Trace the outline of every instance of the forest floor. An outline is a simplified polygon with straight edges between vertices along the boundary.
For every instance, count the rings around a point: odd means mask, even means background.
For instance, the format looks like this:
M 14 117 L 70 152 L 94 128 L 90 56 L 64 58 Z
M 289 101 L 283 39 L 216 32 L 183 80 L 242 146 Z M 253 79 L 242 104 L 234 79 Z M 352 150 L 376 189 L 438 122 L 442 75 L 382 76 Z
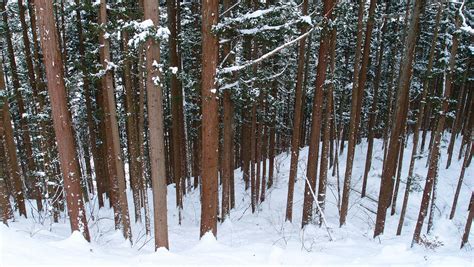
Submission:
M 404 153 L 402 181 L 400 187 L 396 213 L 391 217 L 388 213 L 384 235 L 374 239 L 373 233 L 377 204 L 372 199 L 378 199 L 383 156 L 381 140 L 376 140 L 372 167 L 368 181 L 368 197 L 361 199 L 360 194 L 366 151 L 365 140 L 357 147 L 351 186 L 354 190 L 350 196 L 350 208 L 346 225 L 340 228 L 337 204 L 337 178 L 330 175 L 327 193 L 326 216 L 332 242 L 326 229 L 313 224 L 301 231 L 301 220 L 308 148 L 301 149 L 297 182 L 295 186 L 293 223 L 285 222 L 285 214 L 290 156 L 285 153 L 277 156 L 274 186 L 266 192 L 266 199 L 253 215 L 250 206 L 250 190 L 245 192 L 240 170 L 235 171 L 236 206 L 231 212 L 230 219 L 218 224 L 217 240 L 208 234 L 199 241 L 200 213 L 199 190 L 192 190 L 185 195 L 182 224 L 178 225 L 178 212 L 175 206 L 175 185 L 168 186 L 168 217 L 170 250 L 161 249 L 154 253 L 153 236 L 146 236 L 143 223 L 132 223 L 133 246 L 123 238 L 121 232 L 114 229 L 113 212 L 108 208 L 99 209 L 95 200 L 86 205 L 92 242 L 88 243 L 77 233 L 71 235 L 68 218 L 61 218 L 60 223 L 52 223 L 48 217 L 39 219 L 38 214 L 34 214 L 31 200 L 28 204 L 30 213 L 27 220 L 16 215 L 9 227 L 0 225 L 0 266 L 39 264 L 44 265 L 92 265 L 180 264 L 288 264 L 333 265 L 349 264 L 353 265 L 450 265 L 474 266 L 473 251 L 474 234 L 470 235 L 471 244 L 460 250 L 461 239 L 466 221 L 469 198 L 474 186 L 474 174 L 472 166 L 467 169 L 459 198 L 456 215 L 452 221 L 448 218 L 462 162 L 455 159 L 449 169 L 445 170 L 446 144 L 449 136 L 445 136 L 441 157 L 437 198 L 433 230 L 426 238 L 432 244 L 431 248 L 417 245 L 410 248 L 414 228 L 419 209 L 421 194 L 427 170 L 425 166 L 427 158 L 426 151 L 415 167 L 415 172 L 419 177 L 415 183 L 415 191 L 411 193 L 404 227 L 401 236 L 395 236 L 403 197 L 411 150 L 411 138 Z M 346 154 L 340 156 L 340 181 L 341 187 L 344 174 Z M 128 191 L 131 219 L 133 216 L 132 194 Z M 454 150 L 457 157 L 460 140 L 459 139 Z

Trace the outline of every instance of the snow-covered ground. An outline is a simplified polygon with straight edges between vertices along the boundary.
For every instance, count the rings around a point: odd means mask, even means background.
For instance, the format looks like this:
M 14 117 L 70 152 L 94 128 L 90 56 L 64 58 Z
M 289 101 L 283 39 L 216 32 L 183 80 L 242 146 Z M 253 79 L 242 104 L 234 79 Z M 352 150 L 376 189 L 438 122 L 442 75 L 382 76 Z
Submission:
M 304 182 L 303 178 L 306 171 L 307 147 L 300 152 L 299 173 L 295 189 L 293 224 L 285 221 L 285 214 L 288 174 L 290 158 L 288 154 L 281 154 L 276 158 L 275 184 L 267 193 L 265 202 L 260 204 L 255 214 L 251 213 L 249 192 L 245 192 L 240 170 L 235 170 L 236 207 L 231 212 L 230 219 L 218 225 L 217 240 L 208 235 L 199 240 L 200 211 L 199 190 L 192 191 L 185 196 L 182 225 L 178 225 L 178 214 L 175 205 L 175 192 L 173 184 L 168 187 L 168 217 L 170 250 L 161 249 L 154 253 L 153 236 L 146 236 L 143 224 L 132 223 L 133 246 L 123 238 L 121 232 L 114 230 L 113 215 L 110 209 L 98 210 L 96 202 L 87 205 L 89 224 L 93 242 L 87 243 L 78 232 L 71 235 L 68 219 L 63 217 L 58 224 L 51 224 L 48 217 L 40 224 L 38 217 L 29 215 L 28 219 L 20 218 L 15 213 L 15 221 L 10 221 L 10 227 L 0 225 L 0 266 L 8 266 L 17 264 L 70 265 L 204 264 L 292 264 L 329 265 L 354 264 L 359 265 L 459 265 L 470 266 L 474 264 L 472 247 L 469 243 L 463 250 L 459 249 L 466 221 L 469 198 L 474 186 L 472 166 L 467 169 L 455 217 L 452 221 L 448 217 L 462 162 L 454 160 L 449 170 L 445 170 L 446 150 L 445 143 L 442 152 L 439 177 L 437 206 L 433 230 L 428 239 L 442 244 L 433 249 L 420 246 L 410 247 L 414 228 L 419 209 L 421 192 L 413 192 L 410 196 L 409 205 L 402 235 L 396 236 L 396 232 L 411 150 L 411 138 L 404 154 L 403 174 L 395 216 L 388 215 L 384 235 L 374 239 L 373 232 L 375 217 L 376 203 L 368 198 L 361 199 L 357 192 L 353 191 L 350 197 L 350 208 L 346 225 L 339 229 L 336 177 L 329 176 L 327 195 L 326 215 L 333 240 L 331 241 L 325 228 L 314 224 L 301 231 L 301 222 Z M 381 140 L 377 140 L 368 185 L 369 198 L 377 199 L 382 168 Z M 360 191 L 365 160 L 366 146 L 365 141 L 356 148 L 352 185 L 353 189 Z M 422 189 L 426 175 L 426 151 L 423 158 L 417 162 L 414 172 L 422 177 L 419 183 Z M 346 157 L 345 152 L 340 158 L 340 175 L 342 184 Z M 129 210 L 134 211 L 129 191 Z M 31 201 L 28 205 L 30 214 L 33 206 Z M 455 148 L 457 157 L 459 139 Z M 470 240 L 474 240 L 471 233 Z

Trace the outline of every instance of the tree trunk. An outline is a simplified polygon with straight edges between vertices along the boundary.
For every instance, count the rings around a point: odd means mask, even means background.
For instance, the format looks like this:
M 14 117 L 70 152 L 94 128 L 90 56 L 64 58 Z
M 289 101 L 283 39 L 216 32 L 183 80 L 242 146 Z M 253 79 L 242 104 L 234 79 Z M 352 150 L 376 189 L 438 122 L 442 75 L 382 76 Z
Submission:
M 321 127 L 323 88 L 326 78 L 326 69 L 329 62 L 329 56 L 328 56 L 331 43 L 329 38 L 325 38 L 330 36 L 329 26 L 325 23 L 322 34 L 323 38 L 320 39 L 320 44 L 318 56 L 318 63 L 316 71 L 315 90 L 312 111 L 310 139 L 306 178 L 304 196 L 302 223 L 302 228 L 311 221 L 312 213 L 313 201 L 315 201 L 311 192 L 315 193 L 316 183 L 316 179 L 318 159 Z M 336 1 L 330 0 L 325 0 L 323 5 L 323 14 L 325 14 L 325 19 L 329 20 L 332 19 L 332 12 Z
M 18 165 L 18 160 L 17 153 L 15 145 L 13 129 L 10 114 L 8 102 L 6 95 L 0 98 L 0 103 L 3 107 L 0 107 L 0 115 L 3 117 L 0 121 L 3 127 L 3 137 L 5 144 L 6 149 L 6 153 L 0 155 L 7 155 L 8 159 L 8 163 L 5 163 L 9 170 L 10 178 L 13 182 L 13 195 L 19 210 L 19 214 L 27 217 L 25 202 L 22 186 L 22 182 Z M 5 83 L 4 78 L 3 68 L 0 67 L 0 94 L 6 93 L 6 87 Z
M 439 28 L 439 24 L 443 10 L 443 4 L 444 3 L 440 2 L 436 16 L 433 37 L 430 48 L 430 52 L 428 62 L 426 73 L 426 77 L 423 82 L 423 88 L 422 97 L 420 103 L 419 112 L 417 116 L 417 120 L 413 132 L 413 145 L 410 162 L 407 180 L 405 190 L 403 202 L 399 222 L 397 229 L 397 235 L 400 235 L 403 225 L 406 211 L 408 203 L 408 199 L 411 188 L 413 177 L 414 165 L 416 160 L 418 148 L 419 134 L 425 113 L 426 100 L 428 95 L 429 83 L 429 79 L 428 79 L 431 75 L 431 71 L 433 64 L 436 47 L 438 32 Z
M 305 66 L 305 54 L 306 38 L 302 38 L 299 42 L 298 53 L 298 62 L 297 77 L 295 91 L 295 103 L 294 107 L 293 130 L 291 144 L 291 157 L 289 177 L 288 188 L 286 215 L 286 220 L 292 221 L 294 186 L 297 174 L 298 163 L 301 133 L 300 133 L 302 117 L 303 89 Z M 302 15 L 306 16 L 308 12 L 308 0 L 303 0 L 302 7 Z M 300 31 L 301 36 L 307 32 L 306 26 L 302 26 Z M 317 155 L 316 157 L 316 163 L 317 161 Z
M 472 59 L 470 59 L 467 65 L 467 68 L 465 72 L 457 101 L 456 112 L 456 117 L 452 124 L 450 141 L 448 147 L 448 155 L 446 168 L 449 168 L 451 163 L 455 141 L 458 133 L 460 121 L 461 121 L 463 102 L 467 95 L 465 92 L 466 81 L 467 79 Z
M 132 66 L 128 46 L 129 36 L 127 31 L 123 31 L 122 34 L 123 52 L 124 56 L 123 75 L 125 94 L 125 104 L 127 112 L 126 117 L 126 127 L 128 144 L 129 160 L 129 171 L 130 183 L 132 190 L 135 214 L 135 222 L 141 222 L 140 191 L 140 185 L 142 182 L 142 164 L 140 158 L 138 138 L 137 110 L 137 106 L 135 102 L 136 98 L 136 88 L 133 83 L 132 79 L 131 68 Z
M 64 181 L 64 187 L 72 231 L 80 231 L 86 240 L 90 242 L 90 237 L 82 198 L 80 181 L 81 179 L 79 164 L 75 147 L 75 142 L 71 119 L 71 114 L 67 106 L 66 92 L 63 74 L 63 67 L 59 47 L 59 41 L 56 32 L 53 11 L 53 6 L 51 1 L 43 0 L 37 0 L 36 17 L 38 18 L 41 44 L 42 50 L 44 55 L 43 60 L 46 70 L 46 75 L 48 83 L 48 89 L 51 103 L 54 129 L 57 137 L 57 142 L 61 171 Z
M 472 223 L 474 216 L 474 192 L 472 192 L 470 200 L 469 209 L 468 207 L 469 212 L 465 228 L 464 233 L 462 238 L 461 249 L 463 248 L 465 244 L 467 244 L 469 236 Z
M 360 116 L 359 102 L 361 101 L 363 89 L 358 88 L 359 86 L 359 76 L 360 68 L 359 70 L 360 59 L 362 52 L 362 25 L 364 13 L 365 0 L 359 0 L 357 35 L 356 50 L 355 54 L 352 96 L 350 120 L 348 142 L 348 148 L 344 181 L 342 200 L 340 214 L 340 226 L 345 225 L 349 204 L 350 184 L 352 177 L 352 171 L 355 148 L 359 123 L 358 119 Z M 372 29 L 373 19 L 369 13 L 369 19 L 367 25 L 367 35 L 365 40 L 366 44 L 365 47 L 370 46 L 370 36 Z M 368 51 L 364 51 L 364 58 L 369 56 Z M 367 68 L 366 64 L 362 64 L 364 70 Z M 373 6 L 372 2 L 375 0 L 371 0 L 371 7 Z M 366 72 L 364 71 L 360 73 Z
M 382 68 L 385 45 L 384 37 L 387 30 L 387 19 L 389 12 L 390 5 L 390 1 L 387 1 L 385 9 L 385 13 L 386 15 L 384 19 L 383 24 L 379 38 L 380 38 L 380 44 L 379 49 L 377 53 L 377 63 L 373 85 L 373 96 L 371 109 L 369 114 L 368 123 L 367 151 L 366 160 L 363 179 L 363 183 L 361 193 L 361 198 L 365 197 L 366 193 L 367 181 L 369 172 L 371 168 L 372 161 L 372 157 L 374 138 L 374 128 L 376 124 L 378 109 L 378 99 L 379 89 L 381 77 Z
M 106 129 L 106 138 L 107 154 L 109 165 L 109 172 L 111 184 L 114 188 L 113 193 L 118 209 L 113 212 L 118 213 L 119 221 L 122 227 L 124 238 L 131 240 L 131 233 L 127 200 L 124 168 L 120 145 L 120 139 L 116 114 L 115 98 L 114 91 L 113 75 L 111 67 L 108 63 L 111 62 L 109 39 L 105 38 L 105 33 L 103 29 L 99 34 L 100 51 L 100 55 L 102 66 L 105 71 L 102 81 L 103 98 Z M 100 0 L 100 6 L 99 21 L 101 25 L 105 26 L 107 22 L 106 0 Z
M 3 18 L 5 34 L 5 40 L 6 40 L 12 78 L 12 82 L 14 90 L 18 108 L 22 142 L 25 155 L 25 160 L 27 164 L 26 183 L 28 186 L 28 196 L 36 199 L 37 208 L 40 212 L 42 209 L 42 201 L 41 190 L 36 175 L 36 166 L 33 153 L 30 131 L 27 120 L 27 116 L 23 116 L 28 112 L 25 108 L 24 99 L 20 91 L 20 83 L 13 45 L 11 32 L 8 23 L 8 15 L 5 8 L 6 4 L 6 0 L 0 1 L 0 12 L 3 13 Z
M 438 175 L 438 166 L 440 154 L 440 147 L 441 139 L 445 124 L 446 114 L 448 110 L 452 87 L 452 81 L 455 70 L 456 57 L 459 41 L 458 36 L 454 34 L 452 44 L 448 71 L 445 75 L 444 94 L 441 108 L 438 121 L 436 127 L 436 129 L 433 133 L 433 144 L 429 161 L 428 171 L 425 185 L 423 193 L 417 222 L 413 237 L 412 245 L 420 242 L 420 236 L 425 216 L 426 216 L 431 193 L 433 189 L 433 185 Z M 459 18 L 456 18 L 456 29 L 458 29 L 460 23 Z
M 386 211 L 392 193 L 390 185 L 395 174 L 396 168 L 397 158 L 399 155 L 400 139 L 399 139 L 406 124 L 408 104 L 409 89 L 413 66 L 412 65 L 417 37 L 421 13 L 424 7 L 425 1 L 421 0 L 422 1 L 416 1 L 411 18 L 406 43 L 408 48 L 405 50 L 401 70 L 397 101 L 395 113 L 396 114 L 395 118 L 396 120 L 393 124 L 390 138 L 390 142 L 382 173 L 382 179 L 380 187 L 377 215 L 374 236 L 375 237 L 383 233 L 385 223 Z
M 161 73 L 157 65 L 160 61 L 160 44 L 155 40 L 148 38 L 146 48 L 146 61 L 147 77 L 146 81 L 149 128 L 150 139 L 149 143 L 150 147 L 151 176 L 153 191 L 154 215 L 155 245 L 155 250 L 161 247 L 169 248 L 168 235 L 167 212 L 167 192 L 164 153 L 164 123 L 162 101 Z M 144 20 L 151 19 L 155 27 L 159 27 L 159 4 L 158 0 L 144 0 Z
M 215 237 L 217 234 L 217 215 L 218 195 L 218 131 L 219 133 L 218 124 L 218 99 L 216 79 L 216 71 L 218 59 L 218 38 L 212 32 L 212 27 L 218 23 L 218 10 L 219 2 L 215 0 L 202 1 L 202 87 L 201 91 L 202 99 L 202 190 L 201 213 L 201 221 L 200 236 L 202 236 L 211 230 Z

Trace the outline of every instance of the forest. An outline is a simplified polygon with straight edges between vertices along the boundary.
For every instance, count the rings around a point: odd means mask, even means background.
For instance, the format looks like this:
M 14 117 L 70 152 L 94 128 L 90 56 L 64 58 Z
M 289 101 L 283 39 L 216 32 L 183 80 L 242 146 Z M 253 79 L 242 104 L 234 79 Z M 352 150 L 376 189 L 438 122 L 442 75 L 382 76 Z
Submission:
M 462 0 L 202 0 L 0 0 L 0 217 L 0 265 L 5 266 L 21 264 L 63 265 L 210 264 L 413 265 L 474 265 L 471 227 L 474 214 L 474 173 L 471 163 L 474 151 L 474 78 L 472 66 L 474 55 L 474 2 Z

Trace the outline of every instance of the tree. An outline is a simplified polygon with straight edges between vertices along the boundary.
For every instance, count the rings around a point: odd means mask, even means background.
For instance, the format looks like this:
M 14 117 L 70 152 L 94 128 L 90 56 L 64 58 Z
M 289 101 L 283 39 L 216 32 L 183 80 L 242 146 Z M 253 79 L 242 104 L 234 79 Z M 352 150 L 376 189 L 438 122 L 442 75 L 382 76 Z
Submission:
M 123 236 L 131 241 L 131 233 L 128 208 L 128 203 L 126 195 L 125 173 L 122 158 L 120 144 L 120 139 L 117 121 L 114 91 L 113 77 L 110 53 L 110 44 L 108 39 L 105 34 L 105 29 L 107 22 L 107 7 L 106 0 L 100 0 L 99 21 L 102 28 L 99 38 L 100 48 L 100 57 L 103 68 L 105 72 L 102 77 L 103 103 L 105 119 L 105 129 L 107 153 L 107 159 L 109 170 L 109 179 L 112 190 L 113 201 L 115 205 L 114 212 L 116 219 L 116 223 L 120 224 L 123 232 Z
M 6 94 L 6 87 L 4 77 L 3 68 L 0 68 L 0 111 L 2 118 L 0 121 L 2 125 L 3 137 L 6 149 L 5 153 L 1 155 L 7 155 L 8 161 L 4 163 L 8 168 L 8 173 L 12 181 L 13 179 L 13 195 L 17 204 L 20 216 L 22 215 L 27 217 L 24 195 L 22 186 L 22 182 L 18 165 L 18 158 L 14 138 L 13 127 L 11 122 L 11 118 L 9 109 L 9 105 Z
M 359 63 L 362 52 L 362 24 L 364 13 L 365 0 L 359 0 L 357 35 L 356 50 L 354 62 L 354 68 L 352 88 L 352 97 L 350 117 L 348 148 L 346 164 L 346 169 L 344 179 L 343 193 L 342 198 L 340 214 L 340 226 L 344 225 L 346 220 L 349 205 L 350 185 L 352 177 L 352 171 L 354 156 L 357 135 L 359 124 L 358 119 L 360 115 L 359 103 L 362 96 L 363 89 L 358 88 L 359 84 L 359 76 L 360 70 Z M 367 29 L 369 29 L 369 24 L 368 22 Z M 368 40 L 370 43 L 370 38 Z
M 66 91 L 63 74 L 64 72 L 59 47 L 59 43 L 53 13 L 53 5 L 51 1 L 43 0 L 37 0 L 36 17 L 38 17 L 41 46 L 43 53 L 43 63 L 46 70 L 47 84 L 52 110 L 54 131 L 57 137 L 57 141 L 61 170 L 64 181 L 64 187 L 72 231 L 80 231 L 86 240 L 90 242 L 90 237 L 82 198 L 80 182 L 81 176 L 77 154 L 75 150 L 74 135 L 71 120 L 71 115 L 67 105 Z
M 311 131 L 309 145 L 309 149 L 304 197 L 302 221 L 302 225 L 303 227 L 311 221 L 312 215 L 312 210 L 314 198 L 312 192 L 315 192 L 319 148 L 321 128 L 321 123 L 323 99 L 323 89 L 326 78 L 326 70 L 330 60 L 329 51 L 331 45 L 330 38 L 330 32 L 329 23 L 332 18 L 332 13 L 336 2 L 332 0 L 325 0 L 323 4 L 324 26 L 320 41 L 318 57 L 318 64 L 316 70 L 315 90 L 312 110 L 311 125 Z
M 169 248 L 168 235 L 167 212 L 167 188 L 164 155 L 164 133 L 161 76 L 159 67 L 160 57 L 160 52 L 159 41 L 149 36 L 146 45 L 146 62 L 147 76 L 146 81 L 147 95 L 148 115 L 150 142 L 151 179 L 152 181 L 154 212 L 155 250 L 161 247 Z M 159 5 L 158 0 L 144 0 L 144 20 L 151 20 L 155 28 L 159 27 Z
M 291 157 L 289 178 L 288 187 L 288 191 L 286 213 L 286 220 L 292 221 L 293 200 L 294 190 L 294 186 L 297 174 L 297 168 L 299 155 L 300 141 L 300 134 L 302 115 L 303 89 L 305 62 L 305 52 L 306 38 L 302 38 L 299 42 L 298 53 L 298 66 L 295 93 L 295 99 L 293 125 L 293 129 L 291 145 Z M 303 0 L 302 7 L 302 15 L 305 16 L 308 12 L 308 0 Z M 302 36 L 307 31 L 306 26 L 302 26 L 301 31 Z M 317 161 L 317 155 L 316 157 L 316 163 Z
M 218 37 L 212 33 L 212 27 L 218 23 L 218 6 L 219 2 L 216 0 L 207 0 L 202 2 L 202 87 L 201 91 L 202 99 L 202 188 L 201 211 L 201 222 L 200 235 L 201 237 L 211 230 L 215 237 L 217 233 L 218 178 L 218 124 L 219 120 L 218 115 L 218 99 L 216 79 L 216 70 L 218 59 Z
M 401 136 L 406 123 L 408 107 L 408 100 L 409 90 L 413 66 L 412 64 L 413 60 L 415 47 L 418 34 L 420 18 L 425 2 L 423 1 L 416 1 L 410 21 L 406 42 L 406 46 L 402 63 L 398 91 L 395 114 L 395 120 L 392 127 L 390 138 L 390 142 L 385 160 L 383 165 L 382 178 L 379 195 L 376 223 L 374 233 L 374 238 L 383 233 L 385 222 L 386 213 L 392 192 L 390 185 L 395 174 L 397 159 L 399 155 L 400 141 Z
M 425 216 L 426 216 L 431 194 L 435 189 L 433 186 L 436 182 L 438 174 L 440 151 L 440 146 L 442 134 L 443 133 L 449 104 L 449 99 L 451 95 L 453 75 L 455 71 L 456 55 L 459 44 L 459 38 L 457 32 L 453 37 L 449 62 L 449 68 L 444 77 L 444 92 L 441 109 L 439 114 L 439 118 L 437 122 L 435 131 L 431 134 L 434 136 L 433 143 L 429 160 L 428 172 L 420 206 L 420 209 L 413 237 L 412 245 L 420 242 L 420 236 Z M 456 29 L 459 29 L 460 19 L 457 14 L 456 19 Z M 434 202 L 435 198 L 431 200 Z
M 439 25 L 441 17 L 443 10 L 443 3 L 440 1 L 435 21 L 433 36 L 430 47 L 430 51 L 426 73 L 426 77 L 423 82 L 423 91 L 416 123 L 413 132 L 413 145 L 407 180 L 407 184 L 406 184 L 403 203 L 398 226 L 397 231 L 397 235 L 400 235 L 402 229 L 406 211 L 408 203 L 408 199 L 411 188 L 411 184 L 413 180 L 413 172 L 417 154 L 418 148 L 419 137 L 419 133 L 425 111 L 426 101 L 428 94 L 429 83 L 429 79 L 428 79 L 431 75 L 436 47 L 438 33 L 439 29 Z
M 474 191 L 471 195 L 469 207 L 468 209 L 469 211 L 467 219 L 464 233 L 462 238 L 461 249 L 463 248 L 465 244 L 467 244 L 471 227 L 474 216 Z
M 15 57 L 15 53 L 13 45 L 12 36 L 8 22 L 8 15 L 6 9 L 6 0 L 0 1 L 0 11 L 2 14 L 5 32 L 5 36 L 4 37 L 7 44 L 8 57 L 9 57 L 12 82 L 18 107 L 18 113 L 20 114 L 20 118 L 19 122 L 21 130 L 22 148 L 25 152 L 26 170 L 28 196 L 34 198 L 36 202 L 38 210 L 42 210 L 42 199 L 41 190 L 39 186 L 39 182 L 36 175 L 36 167 L 35 158 L 33 154 L 33 149 L 31 141 L 32 140 L 30 128 L 27 118 L 22 114 L 27 114 L 27 111 L 25 107 L 24 98 L 20 90 L 20 78 L 18 73 L 18 69 Z

